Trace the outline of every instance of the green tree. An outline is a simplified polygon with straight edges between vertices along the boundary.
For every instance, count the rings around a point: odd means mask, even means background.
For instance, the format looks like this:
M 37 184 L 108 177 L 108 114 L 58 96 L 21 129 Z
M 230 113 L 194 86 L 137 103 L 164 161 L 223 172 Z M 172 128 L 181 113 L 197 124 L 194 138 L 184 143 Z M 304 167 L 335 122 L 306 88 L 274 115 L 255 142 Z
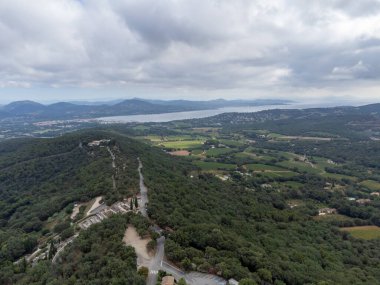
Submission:
M 138 208 L 138 201 L 136 197 L 134 201 L 135 205 L 135 208 Z
M 190 259 L 186 257 L 187 258 L 184 258 L 181 262 L 182 267 L 186 270 L 187 270 L 191 269 L 192 265 L 191 261 Z
M 147 267 L 143 266 L 138 269 L 138 273 L 139 275 L 144 277 L 146 279 L 148 277 L 149 273 L 149 269 Z
M 54 256 L 57 250 L 56 248 L 53 240 L 51 240 L 50 243 L 48 255 L 48 259 L 51 260 Z
M 246 278 L 243 279 L 242 278 L 239 282 L 239 285 L 257 285 L 257 284 L 254 280 Z
M 272 273 L 268 270 L 264 268 L 260 268 L 258 271 L 258 274 L 260 278 L 264 281 L 271 282 L 272 280 Z
M 19 268 L 21 273 L 25 273 L 27 268 L 27 262 L 25 257 L 23 257 L 22 261 L 20 263 Z

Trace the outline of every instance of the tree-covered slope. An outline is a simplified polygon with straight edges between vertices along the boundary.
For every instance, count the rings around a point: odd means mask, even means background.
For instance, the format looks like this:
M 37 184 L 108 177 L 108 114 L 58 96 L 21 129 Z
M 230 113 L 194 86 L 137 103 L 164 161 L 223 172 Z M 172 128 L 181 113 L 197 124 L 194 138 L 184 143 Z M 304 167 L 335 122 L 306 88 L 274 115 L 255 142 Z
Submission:
M 163 227 L 171 227 L 174 231 L 169 234 L 166 246 L 167 255 L 171 260 L 185 268 L 217 273 L 227 278 L 234 277 L 238 279 L 248 277 L 265 284 L 380 284 L 380 240 L 367 241 L 355 240 L 327 223 L 318 222 L 313 219 L 309 209 L 301 207 L 294 210 L 280 206 L 285 204 L 278 192 L 261 189 L 246 189 L 235 184 L 223 182 L 211 175 L 203 174 L 197 175 L 184 159 L 173 158 L 152 149 L 143 154 L 144 171 L 146 182 L 150 190 L 149 214 Z
M 103 196 L 106 201 L 110 203 L 138 192 L 137 154 L 136 149 L 138 144 L 125 138 L 116 141 L 109 132 L 91 131 L 72 134 L 52 139 L 40 139 L 14 140 L 5 142 L 0 145 L 0 261 L 14 261 L 35 248 L 38 239 L 49 236 L 52 228 L 50 218 L 62 212 L 70 212 L 74 202 L 88 201 L 97 196 Z M 91 147 L 87 143 L 100 139 L 110 139 L 109 146 L 115 154 L 116 169 L 112 167 L 112 160 L 106 147 Z M 115 188 L 113 185 L 112 176 L 115 180 Z
M 83 285 L 92 284 L 99 285 L 120 284 L 141 285 L 145 284 L 144 278 L 138 275 L 136 269 L 136 255 L 134 249 L 126 246 L 121 242 L 125 231 L 129 223 L 141 223 L 141 218 L 130 215 L 115 215 L 101 223 L 93 226 L 88 230 L 81 233 L 79 236 L 65 251 L 59 262 L 54 264 L 49 260 L 45 261 L 41 261 L 36 265 L 32 267 L 25 267 L 22 263 L 14 266 L 3 266 L 0 275 L 0 284 L 9 285 L 13 284 L 24 285 L 72 285 L 70 284 Z

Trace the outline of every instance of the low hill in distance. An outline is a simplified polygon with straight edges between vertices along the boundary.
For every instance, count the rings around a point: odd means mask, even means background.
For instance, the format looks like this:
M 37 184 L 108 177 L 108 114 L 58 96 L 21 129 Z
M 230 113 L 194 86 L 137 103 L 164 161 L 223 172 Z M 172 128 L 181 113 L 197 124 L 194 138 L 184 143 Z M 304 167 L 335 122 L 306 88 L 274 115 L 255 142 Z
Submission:
M 214 109 L 226 107 L 234 107 L 268 105 L 272 104 L 279 105 L 291 102 L 287 100 L 223 100 L 201 101 L 194 101 L 178 100 L 170 101 L 137 99 L 126 100 L 94 105 L 88 104 L 77 104 L 65 102 L 56 103 L 49 105 L 45 105 L 31 101 L 17 101 L 0 107 L 0 118 L 23 118 L 31 120 L 44 120 L 67 119 L 90 118 L 109 116 L 149 114 L 154 114 L 197 110 Z

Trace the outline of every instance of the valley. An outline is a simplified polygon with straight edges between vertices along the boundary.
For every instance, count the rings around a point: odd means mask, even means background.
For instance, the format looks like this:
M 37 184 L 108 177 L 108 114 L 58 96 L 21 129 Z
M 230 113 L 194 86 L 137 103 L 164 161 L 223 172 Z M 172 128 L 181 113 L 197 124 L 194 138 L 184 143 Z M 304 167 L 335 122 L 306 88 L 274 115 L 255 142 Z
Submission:
M 109 282 L 111 277 L 103 271 L 109 266 L 128 269 L 128 277 L 121 271 L 111 274 L 130 284 L 154 284 L 166 273 L 185 280 L 189 284 L 223 284 L 230 279 L 261 284 L 348 284 L 377 284 L 380 279 L 378 251 L 379 247 L 378 229 L 380 225 L 380 173 L 378 141 L 371 139 L 379 135 L 379 126 L 372 123 L 370 127 L 364 121 L 377 121 L 378 113 L 371 107 L 369 114 L 364 107 L 360 109 L 276 110 L 242 114 L 222 114 L 215 117 L 162 123 L 118 124 L 86 129 L 47 139 L 36 138 L 7 140 L 1 143 L 0 161 L 1 205 L 1 280 L 4 284 L 32 284 L 43 279 L 51 283 L 69 284 L 73 280 L 80 282 Z M 110 254 L 115 257 L 115 264 L 101 263 L 91 264 L 97 274 L 89 274 L 83 266 L 92 255 L 108 261 Z M 148 269 L 147 275 L 142 274 L 141 265 Z
M 0 285 L 380 285 L 380 0 L 350 1 L 278 1 L 214 0 L 209 1 L 95 0 L 2 0 L 0 7 Z

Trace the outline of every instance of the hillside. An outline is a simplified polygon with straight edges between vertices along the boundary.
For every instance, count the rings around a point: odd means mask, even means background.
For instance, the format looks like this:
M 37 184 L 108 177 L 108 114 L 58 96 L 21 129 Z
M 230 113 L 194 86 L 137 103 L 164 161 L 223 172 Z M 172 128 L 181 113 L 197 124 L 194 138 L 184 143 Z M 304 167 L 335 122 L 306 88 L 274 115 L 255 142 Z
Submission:
M 379 284 L 380 277 L 378 267 L 380 263 L 378 256 L 380 247 L 379 240 L 369 241 L 354 240 L 327 223 L 319 222 L 313 219 L 315 208 L 301 207 L 292 209 L 286 205 L 286 196 L 291 193 L 274 191 L 270 188 L 266 190 L 258 185 L 247 185 L 242 177 L 233 177 L 226 183 L 213 175 L 201 172 L 191 172 L 192 166 L 184 160 L 167 156 L 163 154 L 150 151 L 143 156 L 146 182 L 152 193 L 149 214 L 162 226 L 170 227 L 173 231 L 169 236 L 166 248 L 167 255 L 171 260 L 187 269 L 195 269 L 205 272 L 220 272 L 224 278 L 234 277 L 238 280 L 249 276 L 260 284 L 317 284 L 324 281 L 328 284 Z
M 126 198 L 135 196 L 138 190 L 137 155 L 141 147 L 135 142 L 126 138 L 116 138 L 109 132 L 93 130 L 89 132 L 80 132 L 53 139 L 26 139 L 12 140 L 2 143 L 0 147 L 0 265 L 0 284 L 7 284 L 69 284 L 78 278 L 78 284 L 88 284 L 88 282 L 104 282 L 101 284 L 110 284 L 111 280 L 131 284 L 144 284 L 143 279 L 136 274 L 136 257 L 133 249 L 125 247 L 121 242 L 127 224 L 131 223 L 138 227 L 145 223 L 132 215 L 113 217 L 83 234 L 64 252 L 72 257 L 61 256 L 61 265 L 52 264 L 50 260 L 44 261 L 43 252 L 55 254 L 53 249 L 64 244 L 64 240 L 69 240 L 78 230 L 76 222 L 81 220 L 94 198 L 101 196 L 103 201 L 109 205 Z M 119 272 L 108 275 L 106 265 L 96 270 L 98 275 L 86 275 L 85 261 L 95 256 L 107 263 L 113 271 L 116 262 L 124 269 Z M 102 250 L 94 248 L 92 252 L 82 247 L 86 243 L 95 245 L 102 244 Z M 79 211 L 74 218 L 72 213 L 76 205 L 80 206 Z M 39 265 L 30 269 L 25 260 Z M 119 231 L 114 231 L 116 224 Z M 76 268 L 73 272 L 69 267 Z M 112 235 L 108 232 L 113 229 Z
M 0 108 L 0 118 L 22 118 L 30 120 L 48 120 L 67 119 L 90 118 L 109 116 L 149 114 L 154 114 L 197 110 L 214 109 L 226 107 L 232 107 L 251 106 L 275 104 L 285 104 L 291 101 L 281 100 L 253 100 L 249 101 L 241 100 L 223 100 L 201 101 L 174 100 L 170 101 L 135 99 L 130 99 L 119 102 L 107 104 L 97 104 L 93 105 L 85 104 L 76 104 L 65 102 L 56 103 L 49 105 L 45 105 L 30 101 L 19 101 L 11 103 Z

